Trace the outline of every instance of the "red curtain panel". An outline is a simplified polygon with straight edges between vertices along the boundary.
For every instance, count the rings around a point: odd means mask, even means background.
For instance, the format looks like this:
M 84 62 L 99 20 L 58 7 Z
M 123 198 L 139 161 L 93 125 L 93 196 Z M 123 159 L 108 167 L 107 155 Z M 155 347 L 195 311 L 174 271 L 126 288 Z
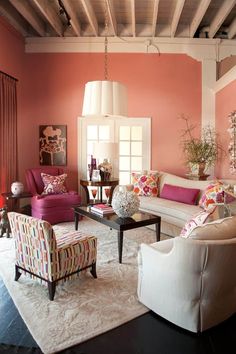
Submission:
M 1 193 L 5 192 L 10 191 L 11 183 L 17 180 L 17 80 L 1 72 L 0 71 L 0 207 L 2 207 L 5 202 L 1 195 Z

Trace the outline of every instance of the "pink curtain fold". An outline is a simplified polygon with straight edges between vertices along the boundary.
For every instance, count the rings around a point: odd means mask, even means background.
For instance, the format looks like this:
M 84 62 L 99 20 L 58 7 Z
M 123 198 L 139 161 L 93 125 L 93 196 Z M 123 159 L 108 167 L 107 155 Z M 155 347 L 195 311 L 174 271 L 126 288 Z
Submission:
M 17 180 L 17 172 L 18 168 L 17 163 L 17 81 L 5 74 L 0 72 L 0 194 L 4 192 L 10 192 L 11 183 Z M 2 196 L 0 196 L 0 207 L 2 207 L 5 202 Z

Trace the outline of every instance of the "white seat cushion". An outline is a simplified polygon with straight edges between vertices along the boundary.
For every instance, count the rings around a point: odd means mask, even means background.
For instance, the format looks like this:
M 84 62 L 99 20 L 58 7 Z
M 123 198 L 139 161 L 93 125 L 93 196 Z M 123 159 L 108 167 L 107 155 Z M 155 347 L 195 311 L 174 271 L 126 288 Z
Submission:
M 148 211 L 149 213 L 153 213 L 157 215 L 161 216 L 162 220 L 170 223 L 174 222 L 174 224 L 182 228 L 188 219 L 189 220 L 192 216 L 196 214 L 201 210 L 199 206 L 191 205 L 186 204 L 156 197 L 150 198 L 152 197 L 148 197 L 140 196 L 140 209 L 144 211 Z

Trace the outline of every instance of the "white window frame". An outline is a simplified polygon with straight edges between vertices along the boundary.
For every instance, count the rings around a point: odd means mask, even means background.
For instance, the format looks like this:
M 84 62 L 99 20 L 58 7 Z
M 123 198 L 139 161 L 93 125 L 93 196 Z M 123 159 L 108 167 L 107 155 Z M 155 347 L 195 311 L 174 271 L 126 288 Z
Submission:
M 98 117 L 78 117 L 78 176 L 79 180 L 87 178 L 87 125 L 109 125 L 111 129 L 110 133 L 110 142 L 119 142 L 119 126 L 130 126 L 141 125 L 143 129 L 143 141 L 142 162 L 143 170 L 150 170 L 151 160 L 151 118 L 139 117 L 135 118 L 119 117 L 114 116 L 110 117 L 96 116 Z M 114 175 L 118 177 L 118 163 L 114 168 Z

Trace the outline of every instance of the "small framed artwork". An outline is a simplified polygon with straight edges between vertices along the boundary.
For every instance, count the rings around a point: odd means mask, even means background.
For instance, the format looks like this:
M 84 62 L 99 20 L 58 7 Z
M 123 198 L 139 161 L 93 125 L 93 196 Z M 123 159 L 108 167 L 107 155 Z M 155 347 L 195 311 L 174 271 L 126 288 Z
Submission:
M 40 165 L 63 166 L 67 164 L 67 125 L 39 125 L 39 153 Z
M 93 170 L 92 177 L 92 181 L 99 181 L 100 179 L 100 170 Z

